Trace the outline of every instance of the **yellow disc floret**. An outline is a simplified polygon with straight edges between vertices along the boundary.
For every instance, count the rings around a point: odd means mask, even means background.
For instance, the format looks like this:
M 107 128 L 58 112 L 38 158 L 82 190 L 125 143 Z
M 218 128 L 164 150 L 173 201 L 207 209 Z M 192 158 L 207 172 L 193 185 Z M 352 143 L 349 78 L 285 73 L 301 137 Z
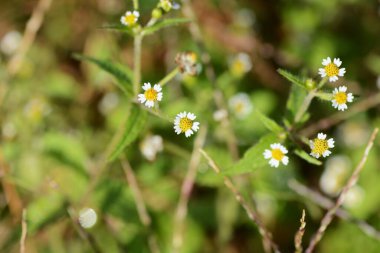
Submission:
M 134 14 L 129 14 L 131 15 L 126 15 L 124 18 L 125 23 L 126 23 L 130 26 L 135 24 L 136 20 L 136 18 Z
M 344 92 L 339 92 L 337 93 L 336 93 L 334 98 L 337 103 L 340 104 L 345 104 L 347 101 L 347 94 Z
M 325 69 L 326 75 L 330 77 L 335 76 L 337 76 L 339 73 L 339 69 L 334 63 L 330 63 L 323 69 Z
M 328 151 L 328 142 L 325 140 L 316 138 L 315 140 L 314 138 L 314 149 L 313 147 L 312 152 L 320 155 L 324 155 L 323 154 L 327 149 Z
M 191 129 L 192 125 L 193 125 L 193 121 L 188 118 L 184 117 L 186 118 L 181 118 L 179 124 L 179 126 L 182 132 L 186 132 L 187 130 Z
M 284 156 L 284 153 L 279 149 L 274 149 L 270 152 L 272 152 L 272 158 L 277 159 L 275 160 L 281 161 Z
M 152 88 L 149 89 L 144 92 L 145 99 L 146 98 L 148 100 L 153 101 L 157 100 L 157 93 L 158 95 L 157 91 Z

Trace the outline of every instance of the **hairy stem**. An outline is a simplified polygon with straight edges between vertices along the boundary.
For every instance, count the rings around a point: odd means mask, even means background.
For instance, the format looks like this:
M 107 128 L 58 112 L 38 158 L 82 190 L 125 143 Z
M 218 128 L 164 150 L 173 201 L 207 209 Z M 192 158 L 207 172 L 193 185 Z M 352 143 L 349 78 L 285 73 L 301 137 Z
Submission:
M 300 220 L 301 225 L 300 226 L 296 234 L 294 239 L 295 247 L 295 253 L 302 253 L 303 249 L 302 248 L 302 240 L 305 230 L 306 226 L 305 217 L 305 210 L 302 211 L 302 216 Z
M 139 8 L 139 4 L 138 0 L 133 0 L 133 6 L 135 10 L 138 10 Z
M 302 105 L 298 110 L 295 116 L 294 123 L 299 123 L 302 118 L 303 117 L 305 113 L 308 109 L 311 103 L 311 102 L 315 96 L 315 91 L 313 90 L 308 93 L 308 94 L 305 98 Z
M 158 84 L 162 86 L 163 86 L 170 81 L 178 74 L 179 70 L 179 68 L 177 67 L 174 69 L 169 73 L 161 80 L 160 80 Z
M 334 206 L 330 209 L 328 211 L 325 215 L 322 220 L 319 228 L 316 234 L 312 238 L 308 248 L 306 249 L 306 253 L 312 253 L 316 246 L 323 236 L 326 230 L 339 208 L 343 203 L 348 191 L 355 185 L 368 157 L 368 156 L 378 132 L 378 127 L 373 132 L 366 147 L 365 151 L 361 160 L 355 169 L 353 173 L 347 183 L 344 187 L 337 200 Z
M 23 209 L 22 214 L 22 232 L 20 240 L 20 253 L 24 253 L 26 252 L 25 243 L 27 235 L 27 228 L 26 213 L 26 209 Z
M 137 95 L 139 91 L 139 87 L 141 82 L 141 53 L 142 35 L 138 34 L 134 37 L 134 72 L 133 85 L 134 93 L 135 97 Z

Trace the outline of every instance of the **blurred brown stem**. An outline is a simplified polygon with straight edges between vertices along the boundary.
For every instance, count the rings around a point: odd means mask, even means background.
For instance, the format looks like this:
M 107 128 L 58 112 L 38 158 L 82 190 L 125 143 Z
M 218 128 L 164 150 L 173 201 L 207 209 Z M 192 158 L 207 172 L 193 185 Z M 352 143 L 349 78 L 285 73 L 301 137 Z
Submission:
M 354 105 L 344 112 L 338 112 L 330 116 L 320 120 L 317 122 L 312 124 L 301 131 L 301 135 L 308 137 L 312 135 L 321 130 L 327 129 L 356 114 L 367 110 L 380 104 L 380 93 L 376 94 L 362 100 Z
M 296 234 L 294 239 L 295 247 L 295 253 L 302 253 L 302 240 L 305 230 L 306 226 L 305 217 L 305 211 L 303 208 L 302 215 L 302 216 L 300 220 L 301 225 L 300 226 Z
M 260 234 L 263 238 L 263 245 L 266 250 L 266 244 L 270 245 L 274 252 L 278 253 L 280 252 L 277 245 L 274 242 L 271 234 L 264 226 L 255 210 L 249 205 L 243 197 L 239 190 L 237 189 L 232 181 L 228 176 L 224 176 L 224 183 L 227 187 L 234 194 L 236 199 L 244 209 L 251 220 L 255 223 L 258 228 Z M 216 164 L 212 158 L 203 150 L 201 148 L 200 153 L 205 157 L 208 162 L 210 167 L 218 174 L 222 173 L 220 169 Z
M 174 219 L 174 225 L 172 241 L 172 252 L 174 253 L 181 252 L 180 248 L 181 248 L 183 242 L 184 224 L 185 218 L 187 214 L 188 208 L 188 204 L 190 197 L 195 181 L 198 166 L 201 160 L 201 155 L 199 151 L 204 145 L 207 133 L 207 126 L 201 127 L 197 136 L 194 142 L 194 145 L 187 172 L 181 188 L 181 193 L 179 201 L 177 207 Z
M 378 127 L 373 132 L 366 147 L 365 151 L 361 160 L 355 169 L 353 173 L 347 183 L 344 187 L 337 200 L 334 206 L 330 209 L 328 211 L 325 215 L 322 220 L 319 228 L 316 234 L 312 238 L 308 248 L 306 249 L 306 253 L 312 253 L 316 246 L 323 236 L 327 228 L 331 222 L 334 216 L 339 208 L 343 203 L 348 191 L 355 185 L 358 179 L 359 175 L 363 168 L 373 144 L 378 132 Z
M 142 39 L 143 39 L 142 35 L 138 34 L 134 36 L 134 70 L 133 68 L 134 74 L 133 86 L 134 90 L 134 94 L 136 97 L 138 93 L 141 80 L 141 53 Z
M 132 168 L 130 164 L 126 158 L 121 159 L 121 164 L 127 180 L 133 194 L 137 208 L 138 213 L 140 220 L 148 232 L 148 242 L 151 253 L 158 253 L 160 252 L 156 237 L 155 236 L 151 229 L 151 218 L 148 213 L 146 207 L 143 197 L 136 178 Z
M 23 209 L 22 214 L 22 232 L 20 240 L 20 253 L 25 253 L 25 243 L 27 235 L 27 226 L 26 213 L 26 209 Z
M 311 201 L 316 204 L 325 209 L 330 209 L 334 206 L 334 202 L 328 198 L 324 196 L 318 192 L 311 189 L 293 179 L 288 182 L 288 187 L 298 194 L 306 199 Z M 351 216 L 350 213 L 340 207 L 336 212 L 336 216 L 342 219 L 353 223 L 357 226 L 367 235 L 377 240 L 380 240 L 380 231 L 377 230 L 372 226 L 363 220 L 357 219 Z

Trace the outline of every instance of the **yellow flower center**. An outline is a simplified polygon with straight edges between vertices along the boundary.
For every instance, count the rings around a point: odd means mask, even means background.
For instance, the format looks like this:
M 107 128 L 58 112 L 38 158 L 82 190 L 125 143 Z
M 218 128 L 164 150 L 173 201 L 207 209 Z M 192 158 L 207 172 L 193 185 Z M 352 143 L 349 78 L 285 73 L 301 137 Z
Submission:
M 244 63 L 240 60 L 235 60 L 232 65 L 232 72 L 236 75 L 240 75 L 244 73 L 245 69 Z
M 235 110 L 237 113 L 241 113 L 242 112 L 244 108 L 244 104 L 242 102 L 238 102 L 235 106 Z
M 315 139 L 314 140 L 314 147 L 312 151 L 314 153 L 321 155 L 328 149 L 328 144 L 326 140 L 322 140 L 317 138 Z
M 339 68 L 333 63 L 331 63 L 324 67 L 326 73 L 328 77 L 337 76 L 339 73 Z
M 279 149 L 273 149 L 272 152 L 272 158 L 276 160 L 281 161 L 281 160 L 284 156 L 283 152 Z
M 344 92 L 339 92 L 337 93 L 336 93 L 334 98 L 337 103 L 340 104 L 345 104 L 347 101 L 347 94 Z
M 193 125 L 193 121 L 188 118 L 182 118 L 181 120 L 180 118 L 179 126 L 182 132 L 186 132 L 187 130 L 191 129 L 192 125 Z
M 188 54 L 187 52 L 187 57 L 188 61 L 192 63 L 193 65 L 197 60 L 197 55 L 193 52 L 189 52 Z
M 134 14 L 129 14 L 131 15 L 127 15 L 124 17 L 124 21 L 129 25 L 134 25 L 136 21 L 136 18 Z
M 157 93 L 158 95 L 157 91 L 152 88 L 149 89 L 144 92 L 144 94 L 145 98 L 150 101 L 154 101 L 157 100 Z

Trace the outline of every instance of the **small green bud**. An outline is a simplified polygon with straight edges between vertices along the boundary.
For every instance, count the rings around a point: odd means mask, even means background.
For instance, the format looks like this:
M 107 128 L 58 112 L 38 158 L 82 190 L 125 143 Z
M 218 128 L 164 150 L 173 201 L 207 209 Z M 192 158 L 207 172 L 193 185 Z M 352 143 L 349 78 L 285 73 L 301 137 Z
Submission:
M 154 10 L 153 8 L 152 14 L 151 14 L 154 19 L 158 19 L 161 18 L 162 15 L 162 11 L 160 9 L 156 8 Z
M 307 79 L 306 82 L 306 88 L 310 90 L 314 89 L 316 86 L 316 84 L 314 80 L 312 79 Z
M 161 8 L 166 12 L 169 12 L 172 8 L 172 4 L 170 0 L 160 0 L 159 4 L 157 5 Z

